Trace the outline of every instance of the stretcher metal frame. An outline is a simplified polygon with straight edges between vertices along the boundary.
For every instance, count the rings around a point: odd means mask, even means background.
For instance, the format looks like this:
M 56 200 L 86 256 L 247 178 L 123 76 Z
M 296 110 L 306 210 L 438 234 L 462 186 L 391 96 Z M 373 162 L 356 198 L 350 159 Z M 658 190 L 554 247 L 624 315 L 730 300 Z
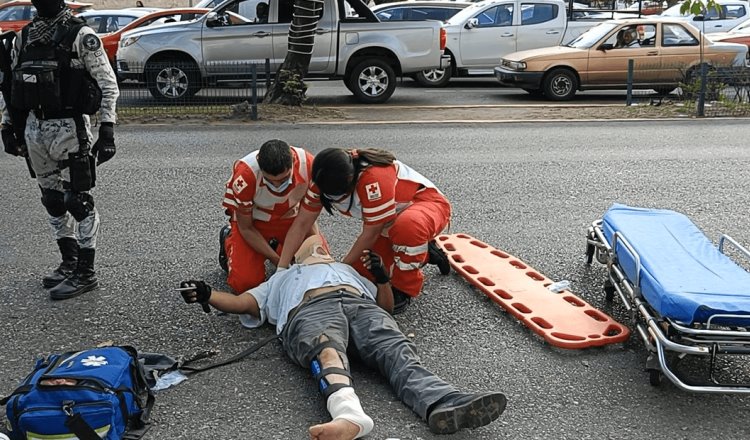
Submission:
M 714 314 L 704 323 L 695 322 L 687 325 L 661 315 L 652 308 L 642 294 L 640 282 L 641 258 L 626 237 L 619 231 L 614 231 L 611 244 L 606 238 L 602 229 L 603 219 L 593 221 L 587 233 L 586 263 L 590 265 L 594 258 L 607 267 L 607 279 L 604 285 L 605 299 L 610 303 L 616 295 L 629 313 L 632 327 L 640 336 L 649 352 L 646 367 L 651 385 L 656 386 L 661 385 L 661 376 L 665 376 L 679 388 L 685 391 L 700 393 L 723 393 L 750 394 L 750 384 L 721 383 L 714 375 L 718 355 L 750 355 L 750 315 Z M 688 355 L 709 357 L 709 384 L 689 384 L 674 371 L 677 361 Z M 628 251 L 634 259 L 636 271 L 635 280 L 629 280 L 620 264 L 616 250 L 620 246 Z M 721 235 L 718 246 L 719 252 L 724 253 L 725 243 L 729 243 L 750 260 L 750 251 L 727 235 Z M 747 320 L 746 326 L 733 326 L 718 325 L 713 321 L 727 318 Z

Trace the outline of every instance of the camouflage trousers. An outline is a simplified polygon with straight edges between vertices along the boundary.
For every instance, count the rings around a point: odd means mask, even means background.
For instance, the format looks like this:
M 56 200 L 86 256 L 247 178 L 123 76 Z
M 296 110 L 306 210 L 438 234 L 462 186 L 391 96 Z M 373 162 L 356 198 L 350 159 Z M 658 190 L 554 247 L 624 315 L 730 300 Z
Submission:
M 79 146 L 76 131 L 75 122 L 71 119 L 39 120 L 32 111 L 28 116 L 25 134 L 25 139 L 30 160 L 40 188 L 62 192 L 70 187 L 70 173 L 67 167 L 61 168 L 60 164 L 68 158 L 68 154 L 78 152 Z M 67 212 L 60 217 L 49 216 L 49 222 L 56 240 L 63 238 L 76 238 L 80 248 L 95 248 L 100 221 L 98 212 L 95 207 L 81 222 L 76 222 L 72 215 Z M 88 138 L 92 140 L 88 115 L 84 117 Z

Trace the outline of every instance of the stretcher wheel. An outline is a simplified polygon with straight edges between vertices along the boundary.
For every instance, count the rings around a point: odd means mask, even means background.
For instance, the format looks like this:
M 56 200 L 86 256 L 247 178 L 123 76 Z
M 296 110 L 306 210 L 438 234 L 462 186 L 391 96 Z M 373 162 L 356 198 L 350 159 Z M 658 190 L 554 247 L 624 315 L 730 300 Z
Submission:
M 613 301 L 615 292 L 615 287 L 609 283 L 606 283 L 604 287 L 605 299 L 608 303 Z
M 657 369 L 648 369 L 649 377 L 649 382 L 651 386 L 657 387 L 661 385 L 662 377 L 662 375 L 661 370 Z
M 606 251 L 602 251 L 601 249 L 597 248 L 596 251 L 596 257 L 597 261 L 601 264 L 606 264 L 608 260 L 608 256 Z

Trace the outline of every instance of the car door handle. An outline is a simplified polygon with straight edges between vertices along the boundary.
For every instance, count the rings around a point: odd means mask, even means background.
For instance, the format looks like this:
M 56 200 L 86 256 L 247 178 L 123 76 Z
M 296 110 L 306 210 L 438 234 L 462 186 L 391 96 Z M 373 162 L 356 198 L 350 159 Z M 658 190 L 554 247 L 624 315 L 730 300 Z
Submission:
M 252 36 L 255 37 L 261 38 L 272 35 L 268 32 L 263 31 L 260 31 L 253 33 Z
M 515 35 L 512 33 L 504 33 L 506 34 L 501 34 L 500 37 L 512 37 Z
M 658 55 L 658 51 L 651 51 L 647 53 L 647 56 L 654 56 Z
M 555 35 L 561 33 L 558 31 L 547 31 L 546 34 L 551 35 Z
M 319 35 L 322 34 L 329 33 L 330 31 L 330 29 L 320 28 L 318 29 L 316 29 L 315 33 Z

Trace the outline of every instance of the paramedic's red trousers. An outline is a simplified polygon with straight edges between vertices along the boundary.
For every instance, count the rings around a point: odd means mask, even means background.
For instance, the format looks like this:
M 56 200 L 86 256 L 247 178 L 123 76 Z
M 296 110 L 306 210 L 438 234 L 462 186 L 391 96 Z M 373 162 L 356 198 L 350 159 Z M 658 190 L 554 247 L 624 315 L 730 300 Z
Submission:
M 373 251 L 381 256 L 384 264 L 391 274 L 391 286 L 413 297 L 419 295 L 424 282 L 424 276 L 420 268 L 428 261 L 428 242 L 441 233 L 448 225 L 451 213 L 451 205 L 444 196 L 437 192 L 428 190 L 418 194 L 413 204 L 399 214 L 388 231 L 388 237 L 380 236 L 373 247 Z M 359 273 L 371 280 L 374 278 L 358 259 L 354 266 Z
M 235 293 L 241 293 L 259 285 L 265 280 L 265 265 L 266 257 L 253 249 L 243 238 L 235 221 L 231 221 L 231 231 L 225 242 L 225 248 L 228 259 L 228 270 L 227 283 Z M 279 241 L 279 246 L 276 250 L 277 254 L 281 253 L 283 242 L 294 218 L 278 220 L 270 222 L 254 221 L 253 226 L 257 229 L 267 242 L 273 238 Z

